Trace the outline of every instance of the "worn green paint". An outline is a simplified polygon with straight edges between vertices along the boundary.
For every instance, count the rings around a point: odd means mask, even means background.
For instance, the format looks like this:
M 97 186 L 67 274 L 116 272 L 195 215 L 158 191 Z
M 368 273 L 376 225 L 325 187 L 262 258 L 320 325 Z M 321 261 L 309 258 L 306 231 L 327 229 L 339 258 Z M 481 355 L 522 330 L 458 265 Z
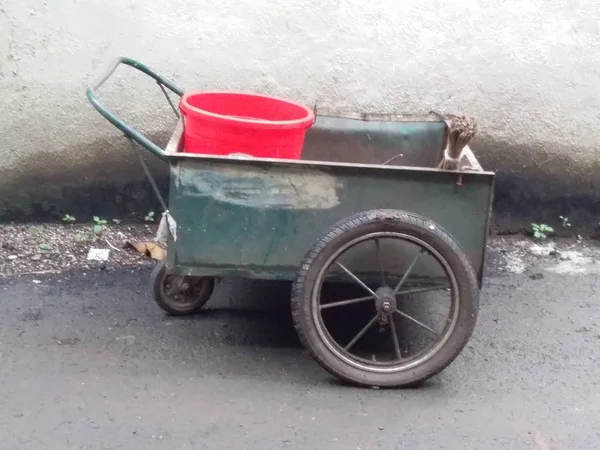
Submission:
M 305 162 L 267 161 L 185 156 L 172 159 L 170 210 L 177 223 L 177 242 L 169 242 L 169 262 L 178 273 L 205 275 L 229 275 L 270 279 L 291 279 L 309 248 L 338 221 L 360 211 L 381 208 L 399 209 L 418 213 L 438 223 L 455 237 L 472 262 L 475 270 L 481 274 L 487 230 L 493 173 L 466 173 L 462 175 L 462 186 L 457 185 L 458 174 L 428 169 Z M 336 197 L 328 202 L 319 201 L 319 193 Z M 295 192 L 294 188 L 302 178 L 306 183 Z M 306 200 L 307 191 L 314 193 L 312 200 Z
M 386 115 L 373 115 L 367 120 L 362 120 L 342 117 L 318 115 L 314 124 L 307 132 L 303 152 L 303 159 L 307 160 L 349 162 L 357 164 L 380 164 L 399 154 L 403 155 L 395 160 L 392 164 L 417 167 L 434 167 L 439 161 L 445 145 L 446 126 L 443 121 L 435 121 L 435 116 L 405 117 L 390 117 Z

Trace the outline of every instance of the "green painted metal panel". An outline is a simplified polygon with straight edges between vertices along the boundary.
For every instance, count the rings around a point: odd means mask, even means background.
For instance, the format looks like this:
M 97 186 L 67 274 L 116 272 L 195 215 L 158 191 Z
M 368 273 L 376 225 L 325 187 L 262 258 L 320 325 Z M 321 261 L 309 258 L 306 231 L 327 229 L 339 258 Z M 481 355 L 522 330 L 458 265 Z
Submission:
M 270 279 L 290 279 L 311 246 L 339 220 L 361 211 L 379 208 L 399 209 L 418 213 L 438 223 L 456 238 L 481 278 L 493 184 L 493 174 L 485 172 L 462 173 L 462 185 L 457 185 L 459 174 L 431 169 L 418 169 L 406 167 L 266 160 L 239 160 L 223 158 L 181 156 L 172 158 L 170 210 L 177 223 L 177 240 L 169 242 L 169 261 L 178 273 L 205 275 L 231 275 Z
M 434 167 L 439 161 L 445 146 L 446 125 L 433 116 L 398 117 L 385 115 L 370 115 L 363 119 L 318 115 L 314 125 L 307 131 L 303 151 L 303 159 L 308 160 L 346 162 L 361 164 L 380 164 L 398 155 L 402 155 L 393 161 L 395 165 L 418 167 Z

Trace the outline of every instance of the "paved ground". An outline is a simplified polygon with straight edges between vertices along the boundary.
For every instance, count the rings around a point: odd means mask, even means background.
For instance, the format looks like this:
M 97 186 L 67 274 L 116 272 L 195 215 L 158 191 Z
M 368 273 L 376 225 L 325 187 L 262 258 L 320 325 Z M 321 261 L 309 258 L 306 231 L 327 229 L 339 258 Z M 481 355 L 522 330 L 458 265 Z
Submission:
M 310 359 L 297 344 L 287 306 L 288 286 L 234 281 L 218 285 L 212 311 L 192 319 L 166 318 L 150 300 L 147 284 L 148 268 L 46 277 L 30 276 L 0 280 L 0 449 L 342 449 L 591 449 L 600 447 L 600 305 L 599 250 L 582 242 L 556 254 L 551 247 L 533 246 L 528 242 L 496 241 L 492 244 L 478 327 L 466 350 L 448 369 L 420 389 L 388 391 L 352 388 L 340 385 Z

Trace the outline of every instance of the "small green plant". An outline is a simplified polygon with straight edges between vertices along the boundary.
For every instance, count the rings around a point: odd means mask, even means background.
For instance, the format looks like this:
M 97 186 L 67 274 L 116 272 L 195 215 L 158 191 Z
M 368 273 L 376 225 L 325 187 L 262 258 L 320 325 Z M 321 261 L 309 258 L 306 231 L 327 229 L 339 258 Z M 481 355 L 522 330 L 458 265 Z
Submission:
M 155 214 L 154 211 L 149 211 L 147 215 L 144 217 L 144 221 L 149 222 L 154 222 L 155 218 Z
M 74 236 L 74 241 L 79 243 L 86 242 L 93 240 L 93 235 L 92 233 L 82 232 L 77 232 Z
M 41 250 L 45 252 L 51 252 L 55 250 L 55 247 L 53 243 L 45 242 L 43 242 L 39 244 L 40 251 Z
M 559 217 L 562 222 L 562 226 L 565 227 L 571 227 L 571 224 L 568 217 L 564 216 L 559 216 Z
M 98 216 L 94 216 L 93 219 L 94 223 L 93 228 L 94 233 L 98 235 L 103 233 L 106 230 L 107 226 L 106 228 L 107 221 L 104 219 L 99 218 Z
M 113 224 L 118 225 L 122 222 L 121 221 L 120 219 L 113 218 L 112 220 Z
M 547 238 L 547 233 L 555 232 L 553 228 L 545 224 L 538 224 L 532 223 L 532 228 L 533 236 L 538 239 L 543 239 Z
M 64 214 L 66 215 L 62 218 L 63 222 L 68 223 L 74 223 L 76 220 L 77 219 L 73 216 L 68 214 Z

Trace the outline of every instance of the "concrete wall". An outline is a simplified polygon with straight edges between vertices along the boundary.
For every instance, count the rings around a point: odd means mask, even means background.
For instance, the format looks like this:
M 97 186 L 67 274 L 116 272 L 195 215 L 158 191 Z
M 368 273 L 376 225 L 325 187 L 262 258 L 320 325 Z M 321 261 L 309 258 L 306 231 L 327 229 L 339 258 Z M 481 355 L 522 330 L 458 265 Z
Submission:
M 70 186 L 70 193 L 89 183 L 104 186 L 138 180 L 141 173 L 134 157 L 118 133 L 91 108 L 84 96 L 86 86 L 115 56 L 126 55 L 138 59 L 167 74 L 187 88 L 257 89 L 333 109 L 384 112 L 426 112 L 432 109 L 470 114 L 479 121 L 481 134 L 475 147 L 485 168 L 499 170 L 503 187 L 499 198 L 526 200 L 528 189 L 535 194 L 530 201 L 556 201 L 566 195 L 574 199 L 592 199 L 599 191 L 597 146 L 600 135 L 600 1 L 596 0 L 459 0 L 451 1 L 425 0 L 285 0 L 143 0 L 0 0 L 0 195 L 5 205 L 25 204 L 41 192 L 50 196 L 41 209 L 52 210 L 53 197 L 65 196 L 65 189 L 51 186 Z M 173 122 L 156 86 L 123 70 L 102 97 L 130 119 L 144 124 L 143 130 L 164 140 Z M 527 181 L 515 175 L 524 171 Z

